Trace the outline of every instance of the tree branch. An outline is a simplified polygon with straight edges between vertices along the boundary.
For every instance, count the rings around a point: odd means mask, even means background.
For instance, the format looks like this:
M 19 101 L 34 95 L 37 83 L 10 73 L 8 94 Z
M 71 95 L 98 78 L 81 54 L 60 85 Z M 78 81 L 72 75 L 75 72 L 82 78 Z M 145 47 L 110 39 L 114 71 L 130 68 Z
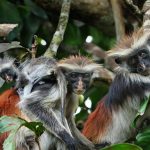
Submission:
M 59 46 L 63 39 L 65 30 L 68 22 L 69 14 L 70 10 L 71 0 L 63 0 L 63 2 L 62 6 L 59 20 L 58 25 L 56 31 L 53 36 L 52 40 L 49 46 L 44 55 L 44 56 L 49 57 L 51 57 L 57 54 L 57 50 Z
M 10 49 L 17 48 L 25 48 L 21 46 L 20 43 L 21 42 L 13 41 L 15 42 L 7 43 L 0 43 L 0 53 L 4 52 Z
M 18 26 L 18 24 L 0 24 L 0 37 L 6 37 L 14 28 Z
M 117 40 L 118 42 L 121 38 L 121 37 L 125 35 L 125 31 L 124 18 L 122 12 L 121 5 L 120 4 L 120 0 L 119 1 L 117 0 L 110 0 L 111 2 L 113 14 L 115 23 L 116 34 Z

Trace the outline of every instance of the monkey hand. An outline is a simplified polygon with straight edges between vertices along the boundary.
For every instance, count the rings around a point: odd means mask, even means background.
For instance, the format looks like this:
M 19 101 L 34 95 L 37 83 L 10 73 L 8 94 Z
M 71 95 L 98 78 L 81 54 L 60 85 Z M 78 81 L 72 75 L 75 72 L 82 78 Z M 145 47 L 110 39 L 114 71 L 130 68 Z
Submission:
M 76 145 L 77 145 L 77 141 L 72 137 L 70 133 L 69 133 L 65 130 L 60 132 L 59 133 L 58 135 L 60 138 L 65 144 L 67 148 L 67 150 L 77 150 Z

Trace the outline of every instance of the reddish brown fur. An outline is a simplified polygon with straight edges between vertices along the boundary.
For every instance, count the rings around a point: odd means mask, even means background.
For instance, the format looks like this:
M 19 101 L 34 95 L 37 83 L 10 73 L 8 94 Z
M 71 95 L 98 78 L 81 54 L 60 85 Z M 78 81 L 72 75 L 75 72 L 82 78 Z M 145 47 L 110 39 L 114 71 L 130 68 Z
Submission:
M 16 107 L 16 105 L 19 101 L 19 97 L 15 90 L 14 89 L 10 89 L 4 92 L 0 95 L 0 116 L 5 115 L 11 116 L 15 114 L 19 115 L 20 117 L 21 113 L 18 107 Z
M 64 63 L 78 65 L 85 66 L 89 64 L 93 64 L 94 62 L 90 59 L 86 58 L 88 57 L 80 56 L 71 56 L 68 58 L 66 58 L 58 62 L 61 64 Z
M 83 131 L 82 132 L 88 139 L 94 143 L 99 143 L 100 139 L 105 135 L 106 131 L 106 129 L 110 123 L 112 119 L 111 114 L 111 113 L 105 106 L 104 102 L 106 98 L 106 95 L 98 104 L 94 112 L 93 112 L 89 115 L 88 119 L 85 124 L 84 127 Z
M 21 112 L 20 112 L 19 108 L 16 107 L 16 105 L 19 101 L 19 99 L 18 95 L 14 89 L 11 89 L 7 90 L 0 95 L 0 116 L 6 115 L 11 116 L 16 114 L 17 116 L 21 116 Z M 0 135 L 0 150 L 2 150 L 2 145 L 4 141 L 8 135 L 8 133 L 3 133 L 5 134 Z
M 143 33 L 143 28 L 142 28 L 136 32 L 133 33 L 133 34 L 123 37 L 115 47 L 109 51 L 108 50 L 108 55 L 117 51 L 118 52 L 119 50 L 121 54 L 121 50 L 127 49 L 130 48 L 134 41 L 136 41 L 141 37 L 143 36 L 144 32 Z
M 11 89 L 7 90 L 0 95 L 0 116 L 6 115 L 8 116 L 12 116 L 16 115 L 25 119 L 27 119 L 26 116 L 24 116 L 16 105 L 17 105 L 19 101 L 19 97 L 17 93 L 14 89 Z M 2 147 L 2 145 L 4 141 L 8 135 L 8 133 L 3 133 L 5 134 L 0 135 L 0 150 L 4 149 Z

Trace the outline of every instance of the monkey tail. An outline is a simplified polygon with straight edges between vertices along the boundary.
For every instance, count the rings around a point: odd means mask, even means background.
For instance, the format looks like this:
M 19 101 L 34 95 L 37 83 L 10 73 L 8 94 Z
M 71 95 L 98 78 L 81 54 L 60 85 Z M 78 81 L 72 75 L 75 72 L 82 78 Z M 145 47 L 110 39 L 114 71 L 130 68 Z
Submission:
M 89 116 L 87 121 L 86 121 L 82 132 L 84 136 L 85 136 L 91 141 L 96 144 L 101 142 L 102 137 L 105 135 L 107 128 L 111 121 L 111 113 L 109 109 L 108 111 L 108 107 L 107 109 L 105 105 L 105 100 L 107 96 L 105 96 L 98 104 L 94 112 L 92 112 Z

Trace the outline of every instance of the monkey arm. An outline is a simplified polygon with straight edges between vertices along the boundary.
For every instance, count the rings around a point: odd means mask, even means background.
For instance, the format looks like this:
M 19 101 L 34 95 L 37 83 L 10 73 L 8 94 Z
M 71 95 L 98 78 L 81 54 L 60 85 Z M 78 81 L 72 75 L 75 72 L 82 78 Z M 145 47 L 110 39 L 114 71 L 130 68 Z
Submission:
M 71 131 L 71 132 L 77 141 L 78 148 L 84 150 L 94 150 L 95 148 L 94 149 L 94 144 L 90 141 L 82 134 L 81 133 L 77 128 L 75 122 L 73 114 L 74 114 L 76 109 L 78 106 L 78 96 L 76 97 L 75 95 L 74 99 L 72 96 L 71 99 L 68 99 L 68 103 L 67 107 L 68 109 L 66 111 L 66 116 L 69 127 Z
M 57 137 L 64 142 L 65 142 L 68 148 L 69 150 L 69 148 L 73 150 L 75 149 L 75 140 L 73 138 L 62 124 L 60 121 L 58 121 L 56 113 L 54 112 L 52 108 L 51 108 L 48 110 L 44 109 L 41 105 L 40 102 L 35 102 L 37 103 L 28 104 L 26 108 L 27 109 L 33 114 L 40 120 L 41 120 L 42 123 L 44 123 L 44 125 L 48 131 L 55 135 Z
M 146 80 L 146 76 L 145 78 L 144 76 L 142 81 L 142 77 L 141 77 L 137 75 L 132 74 L 132 75 L 128 73 L 121 73 L 117 74 L 109 90 L 107 99 L 106 103 L 109 107 L 112 104 L 118 104 L 122 105 L 123 104 L 123 100 L 125 100 L 129 97 L 137 96 L 141 98 L 142 99 L 144 97 L 145 93 L 145 91 L 149 91 L 150 89 L 150 82 L 149 84 Z
M 73 115 L 72 117 L 68 119 L 69 126 L 73 135 L 79 144 L 79 148 L 83 150 L 94 150 L 95 148 L 94 149 L 94 144 L 91 142 L 82 134 L 81 133 L 77 128 L 74 120 Z

